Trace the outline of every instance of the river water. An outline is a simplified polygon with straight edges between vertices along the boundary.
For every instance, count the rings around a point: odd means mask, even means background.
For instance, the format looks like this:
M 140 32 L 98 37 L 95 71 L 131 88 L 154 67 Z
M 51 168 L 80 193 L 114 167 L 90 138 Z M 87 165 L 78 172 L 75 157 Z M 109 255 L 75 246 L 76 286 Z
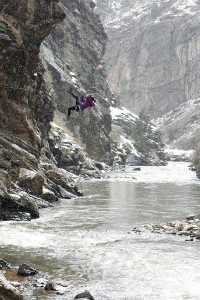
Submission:
M 167 166 L 161 167 L 141 167 L 141 171 L 133 171 L 133 167 L 127 167 L 125 172 L 106 174 L 104 179 L 80 182 L 76 183 L 84 194 L 81 198 L 60 201 L 52 208 L 40 210 L 40 218 L 29 222 L 0 222 L 0 256 L 16 265 L 26 263 L 41 271 L 50 274 L 51 278 L 61 282 L 66 286 L 66 296 L 46 295 L 31 295 L 26 299 L 73 299 L 76 294 L 88 290 L 96 300 L 171 300 L 200 299 L 200 243 L 197 239 L 192 242 L 186 242 L 184 237 L 161 235 L 145 232 L 139 235 L 132 231 L 134 227 L 177 220 L 183 220 L 187 215 L 200 213 L 200 181 L 196 178 L 195 173 L 189 170 L 187 163 L 171 163 Z

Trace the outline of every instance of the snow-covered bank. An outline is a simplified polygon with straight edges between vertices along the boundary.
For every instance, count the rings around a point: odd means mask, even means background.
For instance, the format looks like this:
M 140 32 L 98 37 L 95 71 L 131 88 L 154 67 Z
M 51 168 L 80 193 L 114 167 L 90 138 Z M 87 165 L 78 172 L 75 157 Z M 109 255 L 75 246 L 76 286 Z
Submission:
M 194 150 L 188 150 L 188 151 L 180 149 L 165 148 L 165 153 L 167 157 L 168 160 L 171 161 L 182 161 L 191 162 L 193 158 L 194 152 Z

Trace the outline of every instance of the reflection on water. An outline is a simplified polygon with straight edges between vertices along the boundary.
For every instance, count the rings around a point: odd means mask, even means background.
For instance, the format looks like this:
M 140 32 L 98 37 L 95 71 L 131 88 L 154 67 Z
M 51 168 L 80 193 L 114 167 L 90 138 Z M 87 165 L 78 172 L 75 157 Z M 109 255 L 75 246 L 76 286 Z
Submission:
M 53 278 L 58 278 L 69 284 L 68 298 L 72 299 L 75 294 L 88 289 L 97 300 L 113 299 L 124 300 L 139 300 L 154 299 L 159 300 L 200 299 L 199 283 L 200 277 L 199 244 L 197 240 L 189 244 L 181 237 L 168 236 L 145 233 L 139 236 L 130 230 L 139 224 L 149 224 L 170 221 L 177 219 L 181 220 L 191 213 L 196 214 L 200 212 L 200 185 L 194 173 L 188 170 L 186 163 L 172 164 L 165 167 L 142 167 L 140 172 L 132 171 L 130 167 L 123 173 L 110 174 L 108 179 L 79 183 L 79 189 L 84 192 L 84 197 L 78 199 L 62 200 L 55 207 L 42 210 L 40 219 L 22 223 L 6 222 L 0 224 L 0 256 L 16 265 L 25 262 L 44 272 L 49 272 Z M 46 299 L 42 296 L 37 295 L 36 299 Z M 56 299 L 66 299 L 61 296 L 56 296 Z
M 198 213 L 199 205 L 199 185 L 178 185 L 171 183 L 169 188 L 169 183 L 162 183 L 154 184 L 150 183 L 146 184 L 142 183 L 125 183 L 119 184 L 115 182 L 110 182 L 110 195 L 109 204 L 111 211 L 115 209 L 115 216 L 120 219 L 122 223 L 129 223 L 130 225 L 134 223 L 148 222 L 148 223 L 173 220 L 179 218 L 184 219 L 189 213 Z M 123 219 L 125 215 L 127 219 Z

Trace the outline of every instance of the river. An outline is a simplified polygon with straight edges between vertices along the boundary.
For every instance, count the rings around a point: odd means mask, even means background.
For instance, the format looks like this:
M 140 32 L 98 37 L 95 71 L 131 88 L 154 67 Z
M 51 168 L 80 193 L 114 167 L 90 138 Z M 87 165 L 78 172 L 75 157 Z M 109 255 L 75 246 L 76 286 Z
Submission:
M 117 172 L 108 174 L 101 180 L 84 181 L 76 183 L 85 196 L 79 198 L 59 201 L 54 207 L 40 210 L 40 218 L 29 222 L 0 222 L 0 258 L 10 261 L 13 265 L 18 265 L 24 262 L 43 272 L 50 274 L 51 278 L 64 283 L 66 291 L 66 296 L 52 295 L 45 296 L 40 294 L 31 295 L 26 299 L 56 299 L 60 300 L 73 299 L 76 294 L 88 290 L 96 300 L 191 300 L 200 299 L 200 257 L 200 241 L 186 242 L 185 237 L 166 235 L 161 235 L 145 232 L 139 235 L 132 231 L 134 227 L 177 220 L 183 220 L 187 215 L 200 213 L 200 181 L 196 177 L 195 173 L 189 170 L 187 163 L 169 163 L 169 166 L 157 167 L 141 167 L 141 171 L 133 171 L 133 167 L 127 167 L 125 172 Z

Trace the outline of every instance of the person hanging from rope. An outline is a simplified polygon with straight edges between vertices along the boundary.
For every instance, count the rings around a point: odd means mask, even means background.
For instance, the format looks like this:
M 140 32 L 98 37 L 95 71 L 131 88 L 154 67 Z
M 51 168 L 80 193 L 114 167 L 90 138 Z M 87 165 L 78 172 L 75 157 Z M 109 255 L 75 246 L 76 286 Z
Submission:
M 95 103 L 96 101 L 92 95 L 82 95 L 78 97 L 79 96 L 76 96 L 72 91 L 71 94 L 76 100 L 76 105 L 72 106 L 68 108 L 68 118 L 70 117 L 72 109 L 73 110 L 74 110 L 78 112 L 81 110 L 83 110 L 89 107 L 95 106 Z

